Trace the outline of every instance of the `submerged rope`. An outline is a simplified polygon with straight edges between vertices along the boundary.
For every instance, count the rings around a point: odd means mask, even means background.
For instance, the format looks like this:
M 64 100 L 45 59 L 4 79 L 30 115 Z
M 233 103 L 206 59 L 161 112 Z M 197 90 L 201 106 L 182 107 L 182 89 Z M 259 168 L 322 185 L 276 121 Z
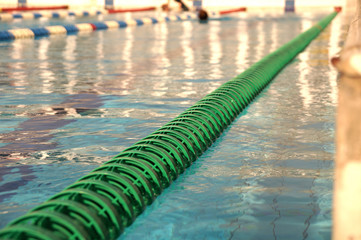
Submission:
M 121 234 L 125 227 L 129 226 L 160 193 L 167 187 L 208 148 L 255 97 L 297 54 L 304 50 L 307 46 L 332 20 L 338 14 L 334 11 L 308 30 L 254 64 L 241 74 L 227 82 L 156 131 L 126 149 L 45 202 L 12 222 L 0 232 L 0 239 L 45 239 L 49 240 L 64 239 L 115 239 Z

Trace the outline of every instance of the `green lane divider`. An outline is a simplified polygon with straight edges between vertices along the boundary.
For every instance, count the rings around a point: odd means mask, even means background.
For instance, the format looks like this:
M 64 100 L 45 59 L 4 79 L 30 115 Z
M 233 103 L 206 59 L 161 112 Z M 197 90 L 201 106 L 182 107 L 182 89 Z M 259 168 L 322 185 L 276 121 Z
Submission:
M 120 153 L 45 202 L 12 222 L 0 232 L 0 239 L 40 239 L 44 240 L 65 239 L 116 239 L 127 226 L 131 225 L 135 218 L 143 212 L 146 207 L 188 167 L 217 139 L 224 130 L 271 80 L 326 27 L 338 13 L 334 11 L 308 30 L 254 64 L 241 74 L 227 82 L 156 131 Z

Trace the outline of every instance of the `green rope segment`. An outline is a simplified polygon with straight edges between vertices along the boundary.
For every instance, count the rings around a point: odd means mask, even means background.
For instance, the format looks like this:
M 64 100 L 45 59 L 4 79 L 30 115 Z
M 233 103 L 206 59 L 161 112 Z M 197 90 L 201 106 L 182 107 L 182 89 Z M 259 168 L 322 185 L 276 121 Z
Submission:
M 323 19 L 308 30 L 254 64 L 242 73 L 203 98 L 188 109 L 156 131 L 123 151 L 45 202 L 12 222 L 0 232 L 0 239 L 37 239 L 46 240 L 69 239 L 116 239 L 144 210 L 166 188 L 209 147 L 242 111 L 273 78 L 325 28 L 338 13 L 334 12 Z

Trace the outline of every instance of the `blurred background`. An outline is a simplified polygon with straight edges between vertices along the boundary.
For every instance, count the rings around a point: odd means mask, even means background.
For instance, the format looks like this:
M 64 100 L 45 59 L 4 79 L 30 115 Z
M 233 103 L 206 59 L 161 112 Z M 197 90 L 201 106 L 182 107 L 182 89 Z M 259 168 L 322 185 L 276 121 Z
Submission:
M 348 0 L 320 0 L 316 1 L 312 0 L 301 0 L 297 1 L 291 0 L 253 0 L 255 1 L 242 0 L 182 0 L 186 5 L 191 7 L 195 5 L 199 5 L 201 3 L 203 7 L 208 9 L 213 8 L 220 9 L 218 8 L 236 7 L 238 6 L 243 7 L 247 7 L 247 10 L 272 9 L 278 9 L 283 10 L 286 2 L 293 2 L 296 8 L 300 10 L 307 8 L 315 9 L 320 8 L 324 8 L 328 6 L 345 6 L 347 1 Z M 75 1 L 71 0 L 26 0 L 28 1 L 20 0 L 19 2 L 26 2 L 28 6 L 55 5 L 67 5 L 71 8 L 86 8 L 90 7 L 97 8 L 104 8 L 106 4 L 112 5 L 116 8 L 136 7 L 145 6 L 155 6 L 159 7 L 163 4 L 168 2 L 169 0 L 134 0 L 130 1 L 126 0 L 79 0 Z M 18 5 L 18 1 L 19 0 L 0 0 L 0 7 L 13 7 Z M 175 2 L 170 0 L 170 3 Z

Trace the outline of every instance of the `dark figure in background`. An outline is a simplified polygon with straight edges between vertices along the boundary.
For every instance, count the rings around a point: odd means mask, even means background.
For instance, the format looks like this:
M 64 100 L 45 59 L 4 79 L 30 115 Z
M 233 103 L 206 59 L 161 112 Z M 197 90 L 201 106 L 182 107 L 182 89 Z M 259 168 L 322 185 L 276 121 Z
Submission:
M 163 4 L 161 7 L 163 11 L 167 12 L 171 9 L 169 9 L 169 5 L 167 4 Z
M 189 11 L 189 8 L 181 1 L 183 0 L 175 0 L 175 2 L 177 2 L 181 4 L 181 7 L 183 11 Z
M 208 14 L 205 10 L 201 9 L 200 9 L 198 13 L 198 17 L 201 22 L 206 22 L 208 19 Z

